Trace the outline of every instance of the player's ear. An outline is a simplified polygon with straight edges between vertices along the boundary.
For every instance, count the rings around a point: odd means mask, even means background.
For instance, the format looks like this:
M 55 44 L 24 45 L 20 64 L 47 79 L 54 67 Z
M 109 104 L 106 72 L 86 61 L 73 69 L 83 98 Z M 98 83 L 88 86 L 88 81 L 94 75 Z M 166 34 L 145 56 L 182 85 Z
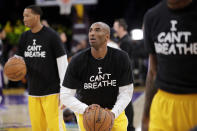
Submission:
M 35 18 L 38 20 L 40 20 L 40 15 L 35 15 Z
M 110 36 L 109 34 L 106 34 L 105 39 L 106 37 L 106 42 L 109 40 Z

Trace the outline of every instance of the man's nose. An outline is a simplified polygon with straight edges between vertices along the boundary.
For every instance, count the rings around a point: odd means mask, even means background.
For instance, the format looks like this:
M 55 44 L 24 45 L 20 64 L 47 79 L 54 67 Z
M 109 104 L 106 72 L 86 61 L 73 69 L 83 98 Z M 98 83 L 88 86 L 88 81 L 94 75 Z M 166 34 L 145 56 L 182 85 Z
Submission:
M 90 33 L 90 36 L 94 36 L 95 34 L 94 30 L 93 32 L 92 30 Z

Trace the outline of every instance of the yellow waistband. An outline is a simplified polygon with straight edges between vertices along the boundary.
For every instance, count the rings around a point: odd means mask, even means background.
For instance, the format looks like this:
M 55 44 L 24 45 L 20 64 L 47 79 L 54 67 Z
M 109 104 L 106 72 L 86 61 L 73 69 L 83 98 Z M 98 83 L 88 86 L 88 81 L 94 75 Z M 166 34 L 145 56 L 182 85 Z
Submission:
M 175 94 L 164 91 L 160 89 L 159 89 L 157 93 L 159 95 L 170 99 L 170 98 L 174 99 L 185 100 L 197 100 L 197 94 Z

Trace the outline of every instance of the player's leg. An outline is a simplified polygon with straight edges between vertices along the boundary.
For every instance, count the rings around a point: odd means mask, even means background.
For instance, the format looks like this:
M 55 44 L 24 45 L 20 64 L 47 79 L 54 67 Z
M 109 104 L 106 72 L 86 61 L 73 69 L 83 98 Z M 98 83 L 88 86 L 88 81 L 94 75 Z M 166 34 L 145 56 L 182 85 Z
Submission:
M 125 114 L 125 112 L 123 112 L 115 119 L 114 124 L 112 130 L 113 131 L 127 131 L 128 122 L 127 118 Z
M 197 124 L 197 114 L 195 113 L 197 109 L 197 94 L 189 95 L 184 94 L 184 95 L 171 94 L 163 91 L 159 90 L 155 96 L 152 102 L 150 113 L 149 131 L 167 131 L 165 130 L 172 131 L 188 131 Z
M 49 95 L 44 97 L 43 99 L 42 97 L 42 104 L 44 109 L 45 115 L 46 113 L 46 118 L 49 131 L 66 131 L 65 122 L 64 124 L 63 117 L 63 109 L 62 111 L 59 107 L 59 94 L 52 94 L 54 95 Z
M 29 107 L 29 111 L 32 128 L 32 131 L 46 131 L 47 129 L 46 119 L 45 117 L 41 103 L 40 97 L 36 97 L 28 96 Z
M 133 107 L 132 100 L 128 105 L 125 110 L 125 114 L 126 114 L 128 120 L 128 124 L 127 131 L 135 131 L 135 129 L 133 125 L 134 112 Z
M 78 126 L 80 130 L 81 131 L 86 131 L 83 124 L 83 115 L 81 114 L 76 114 L 76 115 Z
M 189 95 L 183 94 L 185 95 L 178 95 L 175 99 L 176 103 L 174 112 L 175 112 L 176 109 L 176 113 L 173 113 L 174 115 L 173 118 L 173 119 L 174 123 L 178 123 L 175 125 L 177 126 L 177 130 L 180 131 L 186 131 L 186 130 L 188 131 L 195 127 L 197 124 L 197 112 L 196 114 L 197 108 L 197 94 L 187 94 Z M 174 118 L 174 117 L 176 117 L 178 118 Z M 179 98 L 180 97 L 182 98 Z
M 160 91 L 158 91 L 156 95 L 155 93 L 155 96 L 154 96 L 150 110 L 150 116 L 149 127 L 149 131 L 164 131 L 166 127 L 165 123 L 169 121 L 167 118 L 168 116 L 169 118 L 172 116 L 169 116 L 170 112 L 166 114 L 166 112 L 165 111 L 168 105 L 165 104 L 167 104 L 162 96 L 160 96 Z M 166 122 L 162 119 L 161 118 L 162 116 L 166 117 L 167 121 Z

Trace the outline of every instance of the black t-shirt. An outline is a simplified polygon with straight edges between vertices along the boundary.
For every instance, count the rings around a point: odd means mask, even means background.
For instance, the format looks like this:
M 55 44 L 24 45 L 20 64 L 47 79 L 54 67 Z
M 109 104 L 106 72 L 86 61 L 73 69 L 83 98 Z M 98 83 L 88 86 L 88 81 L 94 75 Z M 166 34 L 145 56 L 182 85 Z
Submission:
M 158 65 L 156 81 L 156 87 L 157 87 L 168 92 L 175 93 L 183 94 L 188 93 L 197 93 L 197 50 L 197 4 L 196 0 L 192 0 L 194 1 L 184 9 L 174 10 L 168 8 L 165 0 L 147 12 L 144 18 L 145 36 L 145 45 L 149 53 L 156 54 L 158 61 Z
M 50 28 L 44 26 L 38 33 L 32 33 L 29 29 L 29 31 L 23 33 L 20 39 L 18 49 L 17 55 L 24 57 L 25 62 L 27 66 L 27 72 L 29 93 L 30 95 L 41 96 L 50 94 L 59 93 L 60 87 L 60 82 L 57 65 L 57 61 L 56 58 L 65 55 L 65 51 L 60 39 L 58 35 L 55 31 Z
M 98 104 L 102 107 L 106 107 L 107 108 L 112 109 L 117 99 L 118 91 L 119 91 L 119 87 L 127 85 L 133 83 L 131 64 L 128 56 L 125 52 L 109 47 L 106 55 L 103 59 L 99 59 L 99 60 L 94 58 L 91 53 L 91 49 L 89 48 L 75 55 L 72 59 L 67 69 L 67 70 L 63 84 L 65 87 L 73 89 L 77 89 L 76 97 L 81 101 L 89 105 L 92 104 Z

